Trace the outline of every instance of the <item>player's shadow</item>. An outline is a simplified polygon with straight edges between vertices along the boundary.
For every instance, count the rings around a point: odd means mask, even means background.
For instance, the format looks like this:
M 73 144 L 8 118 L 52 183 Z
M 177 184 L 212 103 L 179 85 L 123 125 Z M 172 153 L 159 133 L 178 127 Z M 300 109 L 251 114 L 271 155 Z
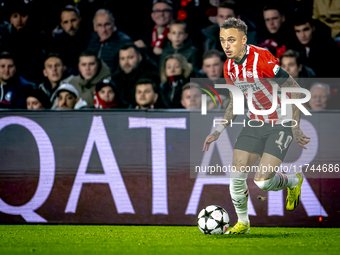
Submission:
M 210 235 L 214 238 L 219 238 L 217 239 L 224 238 L 231 238 L 236 239 L 249 238 L 247 239 L 256 238 L 275 238 L 279 237 L 282 238 L 295 237 L 299 234 L 295 233 L 285 233 L 269 234 L 255 233 L 253 234 L 234 234 L 228 235 L 230 234 L 218 235 Z

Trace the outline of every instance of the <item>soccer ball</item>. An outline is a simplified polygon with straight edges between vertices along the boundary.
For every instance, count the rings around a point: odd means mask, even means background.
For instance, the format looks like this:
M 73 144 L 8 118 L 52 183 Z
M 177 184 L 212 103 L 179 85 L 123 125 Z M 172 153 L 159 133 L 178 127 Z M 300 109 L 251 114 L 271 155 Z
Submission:
M 210 205 L 208 206 L 199 212 L 197 222 L 198 227 L 203 234 L 211 235 L 214 234 L 224 234 L 227 230 L 229 226 L 229 218 L 228 214 L 225 209 L 219 206 L 215 205 Z

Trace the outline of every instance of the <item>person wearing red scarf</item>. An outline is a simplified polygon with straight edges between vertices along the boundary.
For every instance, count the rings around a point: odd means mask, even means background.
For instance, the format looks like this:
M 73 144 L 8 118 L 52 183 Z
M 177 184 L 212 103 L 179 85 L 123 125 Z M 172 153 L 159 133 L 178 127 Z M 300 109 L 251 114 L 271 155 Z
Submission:
M 143 38 L 139 40 L 135 41 L 135 45 L 140 48 L 147 48 L 147 53 L 152 59 L 158 63 L 160 54 L 162 54 L 162 50 L 166 45 L 168 41 L 167 36 L 169 32 L 169 26 L 173 19 L 173 2 L 170 0 L 153 0 L 152 7 L 151 17 L 155 24 L 153 27 L 148 28 Z
M 115 85 L 112 81 L 108 79 L 105 79 L 97 84 L 96 83 L 96 88 L 94 98 L 94 105 L 96 109 L 117 108 L 124 108 L 128 107 L 128 105 L 123 103 L 120 97 L 120 95 Z

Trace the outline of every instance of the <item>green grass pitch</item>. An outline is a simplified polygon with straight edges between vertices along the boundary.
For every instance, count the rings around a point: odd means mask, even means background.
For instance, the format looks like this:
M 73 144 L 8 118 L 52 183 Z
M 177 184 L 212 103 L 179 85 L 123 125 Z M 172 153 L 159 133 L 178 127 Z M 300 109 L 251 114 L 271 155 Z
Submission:
M 252 228 L 249 235 L 232 235 L 210 236 L 204 235 L 194 226 L 139 226 L 63 225 L 0 225 L 0 255 L 11 254 L 70 254 L 74 255 L 79 254 L 184 254 L 228 254 L 232 255 L 239 254 L 249 255 L 254 254 L 267 255 L 285 254 L 290 255 L 319 254 L 339 254 L 340 246 L 340 229 L 310 228 Z

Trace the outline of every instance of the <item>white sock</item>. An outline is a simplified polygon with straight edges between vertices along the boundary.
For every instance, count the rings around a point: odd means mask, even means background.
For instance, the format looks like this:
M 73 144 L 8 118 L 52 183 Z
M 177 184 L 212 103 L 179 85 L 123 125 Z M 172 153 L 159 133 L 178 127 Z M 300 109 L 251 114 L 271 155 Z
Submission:
M 246 182 L 247 177 L 248 173 L 244 173 L 238 172 L 232 174 L 230 180 L 230 193 L 234 207 L 238 217 L 238 221 L 244 223 L 242 224 L 248 225 L 249 223 L 248 210 L 248 203 L 247 205 L 249 192 Z
M 296 187 L 299 183 L 299 179 L 297 175 L 296 174 L 292 174 L 290 175 L 286 175 L 288 179 L 288 186 L 286 187 L 291 188 L 292 188 Z M 284 173 L 283 175 L 285 175 Z
M 273 178 L 263 181 L 254 181 L 257 185 L 260 188 L 265 191 L 276 191 L 281 190 L 285 188 L 292 188 L 297 186 L 299 182 L 299 179 L 295 174 L 289 175 L 277 172 Z

